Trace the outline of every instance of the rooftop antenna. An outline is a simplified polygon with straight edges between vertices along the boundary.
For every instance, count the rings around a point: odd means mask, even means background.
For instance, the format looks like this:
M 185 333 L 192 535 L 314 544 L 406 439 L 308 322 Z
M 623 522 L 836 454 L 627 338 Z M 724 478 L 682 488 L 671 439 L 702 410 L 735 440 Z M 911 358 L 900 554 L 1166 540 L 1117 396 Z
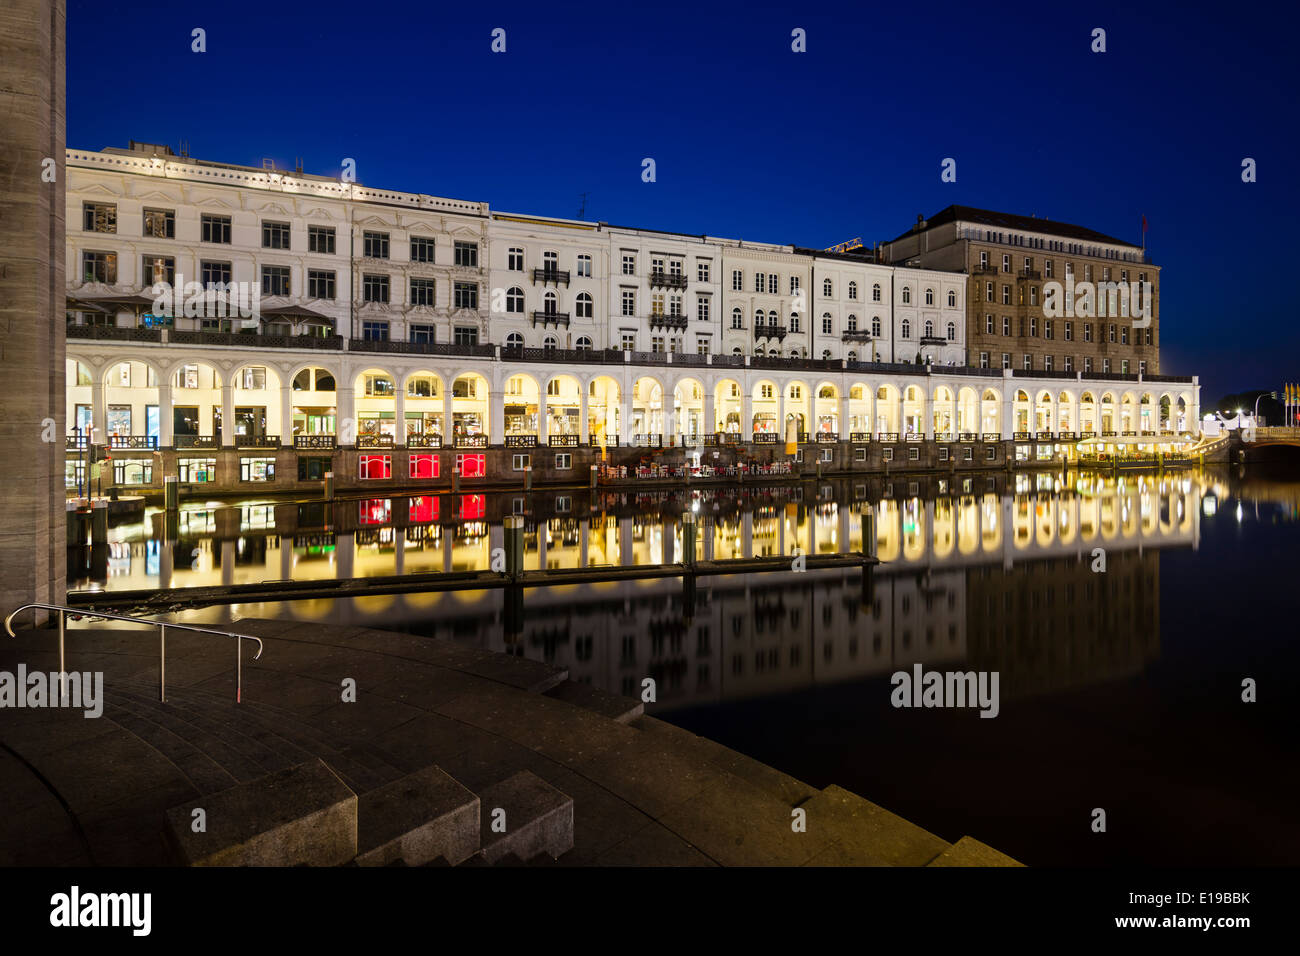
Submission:
M 181 158 L 188 158 L 189 154 L 188 151 L 188 140 L 181 140 L 178 144 L 178 151 Z
M 295 157 L 295 174 L 301 176 L 303 171 L 303 161 L 302 157 Z
M 262 169 L 275 172 L 276 168 L 274 160 L 270 158 L 262 158 Z
M 585 220 L 585 211 L 587 202 L 588 192 L 581 193 L 581 205 L 578 214 L 578 220 Z

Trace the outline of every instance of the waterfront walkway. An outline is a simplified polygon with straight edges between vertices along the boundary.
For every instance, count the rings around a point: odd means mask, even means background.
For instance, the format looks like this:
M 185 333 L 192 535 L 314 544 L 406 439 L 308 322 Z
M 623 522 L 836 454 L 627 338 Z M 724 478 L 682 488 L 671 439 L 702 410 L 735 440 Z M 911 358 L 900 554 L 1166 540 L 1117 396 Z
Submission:
M 839 787 L 815 788 L 719 745 L 643 714 L 641 702 L 604 694 L 544 664 L 444 641 L 364 628 L 245 618 L 230 629 L 264 638 L 266 651 L 256 663 L 244 654 L 242 703 L 235 705 L 235 641 L 175 631 L 167 633 L 167 704 L 158 702 L 158 636 L 154 630 L 94 628 L 67 631 L 67 669 L 104 672 L 104 715 L 87 720 L 80 710 L 0 708 L 0 865 L 169 865 L 180 859 L 167 834 L 166 811 L 198 801 L 215 807 L 224 796 L 319 758 L 366 805 L 366 799 L 435 766 L 479 796 L 521 771 L 529 771 L 573 802 L 572 848 L 559 856 L 559 865 L 1015 865 L 1014 861 L 966 836 L 950 843 Z M 57 638 L 51 630 L 28 630 L 0 641 L 0 670 L 57 671 Z M 356 703 L 341 702 L 343 682 L 355 680 Z M 792 829 L 795 807 L 805 810 L 806 832 Z M 543 853 L 529 861 L 552 863 Z

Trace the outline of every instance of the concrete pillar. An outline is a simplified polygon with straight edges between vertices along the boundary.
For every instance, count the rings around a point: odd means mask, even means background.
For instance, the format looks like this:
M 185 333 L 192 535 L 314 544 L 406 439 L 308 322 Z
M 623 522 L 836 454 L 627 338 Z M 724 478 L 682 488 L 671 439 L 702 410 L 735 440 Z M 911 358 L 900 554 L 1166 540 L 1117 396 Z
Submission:
M 496 392 L 489 404 L 489 441 L 496 444 L 503 444 L 505 431 L 504 416 L 504 392 Z
M 589 396 L 584 392 L 580 395 L 579 406 L 580 415 L 579 428 L 579 441 L 585 446 L 589 439 Z
M 394 419 L 395 425 L 394 432 L 395 436 L 393 444 L 397 447 L 404 447 L 406 443 L 405 410 L 405 400 L 406 396 L 404 384 L 398 382 L 395 388 L 395 398 Z
M 453 393 L 452 384 L 447 382 L 444 389 L 444 409 L 442 434 L 444 447 L 453 447 L 454 443 L 453 412 Z M 491 436 L 501 442 L 500 436 L 504 434 L 504 425 L 501 432 L 494 431 Z M 504 414 L 503 406 L 501 406 L 501 414 Z
M 579 567 L 585 568 L 588 564 L 590 525 L 590 520 L 586 518 L 580 520 L 580 548 Z
M 174 417 L 172 407 L 172 387 L 169 381 L 160 381 L 158 389 L 158 417 L 159 425 L 158 444 L 159 448 L 171 447 L 173 443 L 173 425 Z
M 633 539 L 633 520 L 629 517 L 619 519 L 619 566 L 630 566 L 634 563 L 632 559 Z
M 549 433 L 549 409 L 545 392 L 545 385 L 543 385 L 539 393 L 538 408 L 537 440 L 539 447 L 547 445 L 547 437 Z
M 335 540 L 336 572 L 336 579 L 347 579 L 354 577 L 355 538 L 353 534 L 345 533 L 338 533 Z
M 704 416 L 702 425 L 703 433 L 708 434 L 715 434 L 721 431 L 716 420 L 715 401 L 715 396 L 714 392 L 706 388 L 704 396 Z
M 349 436 L 351 445 L 355 445 L 357 429 L 354 390 L 351 386 L 336 385 L 336 445 L 342 446 L 344 434 Z
M 849 399 L 846 392 L 839 398 L 839 408 L 837 426 L 837 430 L 841 439 L 847 439 L 850 431 L 850 412 Z
M 933 416 L 933 399 L 928 385 L 922 386 L 921 417 L 922 430 L 926 438 L 932 440 L 935 435 Z
M 752 522 L 753 518 L 751 509 L 743 512 L 742 527 L 743 558 L 751 558 L 753 555 L 753 545 L 752 541 L 753 531 L 753 527 Z
M 631 406 L 630 399 L 625 397 L 621 402 L 619 408 L 619 424 L 620 444 L 625 446 L 631 443 L 632 428 L 631 427 Z M 623 396 L 630 396 L 630 391 L 624 391 Z
M 1015 431 L 1015 421 L 1014 390 L 1011 398 L 1004 399 L 1003 404 L 1002 427 L 1002 439 L 1011 439 Z
M 221 401 L 222 405 L 221 424 L 221 447 L 232 447 L 235 443 L 235 432 L 233 394 L 233 386 L 228 383 L 221 386 Z
M 4 222 L 4 240 L 0 245 L 0 328 L 5 329 L 0 360 L 0 445 L 6 456 L 5 476 L 0 488 L 4 519 L 0 524 L 0 607 L 5 613 L 26 602 L 64 603 L 66 583 L 66 516 L 64 487 L 65 383 L 65 50 L 65 5 L 63 0 L 9 0 L 0 9 L 0 88 L 9 91 L 0 120 L 0 222 Z
M 279 398 L 280 416 L 279 433 L 281 437 L 281 446 L 286 447 L 293 447 L 293 427 L 292 412 L 293 404 L 291 383 L 286 381 L 281 385 Z

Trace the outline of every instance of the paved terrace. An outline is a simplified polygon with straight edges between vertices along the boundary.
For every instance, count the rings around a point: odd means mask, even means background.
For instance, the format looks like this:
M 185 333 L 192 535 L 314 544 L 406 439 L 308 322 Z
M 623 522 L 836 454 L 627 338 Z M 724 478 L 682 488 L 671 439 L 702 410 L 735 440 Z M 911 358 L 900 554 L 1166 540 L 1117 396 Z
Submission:
M 572 844 L 559 853 L 560 865 L 1016 865 L 1013 860 L 966 836 L 951 843 L 837 786 L 817 789 L 749 758 L 642 713 L 642 704 L 568 681 L 565 670 L 450 642 L 364 628 L 245 618 L 231 628 L 266 640 L 260 662 L 244 654 L 243 703 L 235 705 L 234 640 L 202 634 L 167 633 L 167 704 L 158 702 L 158 636 L 152 629 L 87 628 L 67 632 L 68 670 L 105 672 L 103 717 L 87 720 L 78 709 L 0 709 L 0 865 L 173 865 L 182 859 L 167 835 L 166 810 L 191 804 L 213 806 L 319 759 L 360 799 L 364 843 L 366 809 L 439 769 L 455 780 L 445 786 L 483 800 L 484 852 L 468 860 L 482 865 L 487 849 L 486 819 L 501 783 L 526 770 L 572 801 Z M 55 632 L 29 630 L 0 640 L 0 671 L 58 669 Z M 357 703 L 341 703 L 341 681 L 356 680 Z M 502 860 L 553 863 L 550 855 L 530 851 Z M 807 832 L 791 831 L 795 806 L 807 812 Z

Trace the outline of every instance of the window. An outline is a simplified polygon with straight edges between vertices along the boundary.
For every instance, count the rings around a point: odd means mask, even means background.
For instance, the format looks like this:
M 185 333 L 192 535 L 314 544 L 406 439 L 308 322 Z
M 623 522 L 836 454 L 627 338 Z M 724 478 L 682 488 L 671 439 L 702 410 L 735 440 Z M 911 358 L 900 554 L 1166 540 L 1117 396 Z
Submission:
M 286 222 L 262 221 L 262 248 L 289 250 L 290 246 L 290 224 Z
M 592 340 L 586 336 L 579 336 L 574 344 L 577 351 L 590 351 L 593 347 Z
M 391 455 L 364 455 L 359 455 L 359 478 L 363 480 L 379 480 L 391 478 Z
M 989 368 L 989 352 L 980 352 L 980 363 L 979 367 L 985 369 Z
M 985 333 L 989 335 L 994 334 L 994 317 L 990 314 L 986 314 L 985 319 Z
M 1121 329 L 1121 344 L 1128 345 L 1128 326 L 1122 326 Z
M 1044 273 L 1045 277 L 1049 279 L 1053 277 L 1053 262 L 1050 258 L 1045 261 Z
M 285 266 L 278 266 L 262 265 L 262 294 L 270 296 L 290 296 L 290 268 Z
M 592 277 L 592 259 L 591 255 L 585 254 L 579 254 L 576 260 L 576 271 L 578 276 L 585 277 Z
M 1002 304 L 1007 305 L 1011 304 L 1011 285 L 1004 284 L 1002 287 Z
M 939 456 L 938 454 L 939 461 L 948 461 L 950 457 L 950 450 L 948 446 L 939 447 Z
M 636 303 L 636 295 L 635 290 L 623 289 L 621 295 L 621 315 L 630 317 L 635 315 Z
M 367 258 L 389 259 L 389 234 L 384 233 L 365 231 L 363 235 L 363 256 Z
M 801 330 L 801 321 L 800 316 L 796 313 L 792 313 L 789 320 L 789 332 L 794 333 L 799 333 Z
M 1092 342 L 1092 323 L 1085 323 L 1083 327 L 1083 340 L 1086 342 Z
M 384 275 L 363 274 L 363 301 L 377 303 L 388 303 L 390 299 L 389 277 Z
M 435 280 L 424 278 L 411 278 L 410 283 L 410 305 L 419 306 L 433 307 L 435 303 Z
M 523 348 L 525 343 L 522 335 L 517 332 L 512 332 L 507 335 L 505 342 L 506 347 L 514 349 Z
M 524 271 L 524 249 L 517 247 L 512 247 L 508 249 L 507 258 L 507 269 L 510 271 Z
M 779 288 L 779 276 L 775 273 L 771 273 L 768 278 L 768 293 L 774 295 L 778 294 Z
M 881 301 L 881 287 L 879 283 L 874 283 L 872 287 L 872 301 L 877 302 Z
M 410 261 L 424 263 L 435 263 L 435 239 L 427 237 L 412 237 L 410 241 Z
M 743 270 L 733 270 L 732 275 L 732 289 L 735 291 L 743 291 Z
M 454 264 L 461 267 L 478 268 L 478 247 L 476 243 L 457 241 L 454 244 Z
M 849 300 L 857 300 L 857 283 L 853 281 L 850 281 L 847 288 L 849 292 L 847 296 Z
M 440 456 L 432 454 L 411 454 L 408 460 L 408 467 L 409 477 L 413 479 L 435 479 L 439 477 L 440 467 Z
M 902 304 L 911 304 L 911 292 L 910 287 L 905 286 L 902 291 Z
M 530 468 L 530 455 L 526 454 L 514 454 L 512 457 L 512 471 L 521 472 Z
M 859 447 L 855 449 L 855 462 L 865 462 L 867 457 L 867 449 L 865 448 Z
M 882 448 L 882 459 L 885 461 L 892 461 L 894 457 L 894 449 L 891 447 Z
M 83 230 L 88 232 L 107 233 L 116 233 L 116 204 L 92 203 L 83 203 Z
M 453 282 L 453 308 L 458 309 L 468 309 L 473 310 L 478 308 L 478 286 L 474 282 Z
M 957 305 L 957 299 L 955 291 L 949 290 L 947 298 L 947 303 L 949 308 L 955 308 Z
M 1110 324 L 1108 332 L 1109 340 L 1112 344 L 1116 339 L 1115 331 L 1116 333 L 1116 328 L 1114 324 Z
M 833 334 L 833 318 L 828 314 L 824 314 L 822 321 L 822 333 L 828 335 Z
M 1011 353 L 1002 353 L 1002 363 L 1001 367 L 1004 369 L 1009 369 L 1012 367 L 1011 362 Z
M 265 389 L 266 385 L 266 367 L 249 366 L 244 368 L 237 373 L 237 385 L 244 390 Z
M 543 350 L 552 351 L 558 349 L 558 342 L 555 336 L 547 334 L 543 341 Z
M 331 299 L 336 298 L 336 276 L 334 271 L 308 270 L 308 298 Z
M 1009 253 L 1002 256 L 1002 272 L 1007 273 L 1011 272 L 1010 257 Z
M 823 296 L 829 298 L 833 296 L 833 290 L 832 281 L 828 278 L 823 280 Z
M 524 295 L 522 290 L 518 287 L 512 287 L 507 290 L 505 298 L 506 312 L 510 314 L 523 314 L 524 310 Z
M 1032 356 L 1029 354 L 1023 354 L 1023 369 L 1029 371 L 1027 370 L 1032 370 Z
M 901 338 L 907 339 L 911 337 L 911 327 L 910 320 L 904 319 L 901 324 Z
M 274 480 L 275 474 L 275 457 L 242 457 L 240 461 L 240 480 L 247 482 L 270 482 Z
M 389 323 L 386 321 L 376 321 L 370 320 L 362 322 L 362 338 L 366 340 L 377 341 L 388 341 L 389 335 Z
M 231 218 L 227 216 L 205 215 L 201 215 L 201 240 L 205 242 L 229 244 L 231 240 Z
M 456 326 L 453 331 L 453 340 L 456 345 L 478 345 L 478 329 L 474 327 L 462 326 Z
M 232 268 L 229 262 L 200 261 L 201 280 L 205 288 L 211 289 L 215 286 L 225 286 L 231 282 Z
M 1093 370 L 1093 361 L 1091 357 L 1084 357 L 1084 368 L 1083 370 L 1085 374 L 1091 374 Z
M 1129 374 L 1129 359 L 1121 359 L 1121 374 Z
M 486 473 L 486 454 L 457 454 L 455 467 L 460 475 L 467 478 L 484 477 Z
M 634 275 L 636 268 L 636 259 L 635 254 L 628 253 L 624 253 L 621 258 L 622 272 L 623 275 Z
M 1065 372 L 1071 372 L 1074 370 L 1073 365 L 1073 357 L 1068 355 L 1063 358 L 1063 367 Z
M 990 281 L 985 283 L 985 298 L 987 302 L 994 302 L 994 283 Z
M 742 310 L 738 307 L 732 309 L 731 320 L 731 328 L 734 330 L 744 330 Z
M 1138 362 L 1139 367 L 1138 370 L 1139 375 L 1146 375 L 1146 363 L 1145 359 Z
M 1049 372 L 1053 370 L 1053 364 L 1054 360 L 1052 355 L 1048 355 L 1044 357 L 1044 370 Z
M 636 338 L 634 333 L 625 332 L 621 334 L 621 347 L 623 351 L 635 351 L 636 347 Z
M 934 290 L 931 288 L 927 288 L 924 294 L 926 306 L 933 306 L 935 301 L 934 294 Z
M 696 339 L 697 345 L 697 354 L 706 355 L 710 353 L 710 338 L 706 335 L 697 335 Z
M 766 285 L 766 274 L 761 272 L 755 272 L 755 280 L 754 291 L 758 293 L 764 292 Z
M 881 336 L 882 324 L 879 316 L 873 316 L 872 321 L 872 335 L 877 338 Z
M 175 284 L 175 258 L 152 255 L 144 255 L 142 259 L 141 277 L 143 286 L 150 287 L 158 283 Z
M 578 318 L 583 318 L 592 319 L 594 311 L 594 302 L 592 297 L 589 293 L 583 292 L 578 295 L 575 300 L 575 316 Z
M 1029 320 L 1029 334 L 1032 338 L 1037 336 L 1037 318 L 1032 316 Z
M 934 337 L 933 320 L 927 319 L 924 324 L 924 338 L 930 339 Z
M 143 213 L 143 233 L 144 237 L 161 238 L 175 238 L 175 215 L 174 210 L 166 209 L 154 209 L 144 208 Z
M 701 295 L 697 297 L 697 319 L 701 321 L 708 321 L 710 317 L 710 298 L 706 295 Z
M 956 341 L 956 325 L 952 322 L 948 322 L 946 328 L 946 336 L 948 341 Z
M 1110 365 L 1110 359 L 1106 357 L 1103 361 L 1103 373 L 1109 374 L 1111 370 Z
M 435 326 L 426 324 L 408 324 L 408 341 L 413 343 L 424 344 L 436 344 L 436 330 Z
M 706 283 L 710 281 L 710 276 L 711 264 L 709 260 L 697 260 L 697 281 Z
M 557 453 L 555 456 L 555 470 L 570 470 L 572 466 L 572 457 L 570 453 Z
M 554 273 L 558 271 L 558 254 L 554 251 L 543 251 L 543 271 L 546 273 Z
M 117 253 L 84 251 L 82 255 L 82 265 L 83 281 L 113 284 L 117 283 Z
M 308 225 L 308 252 L 323 254 L 335 254 L 335 229 L 331 227 Z
M 1064 321 L 1064 341 L 1073 341 L 1073 325 L 1071 321 Z
M 210 458 L 198 459 L 178 459 L 178 476 L 181 483 L 195 483 L 215 481 L 215 459 Z

